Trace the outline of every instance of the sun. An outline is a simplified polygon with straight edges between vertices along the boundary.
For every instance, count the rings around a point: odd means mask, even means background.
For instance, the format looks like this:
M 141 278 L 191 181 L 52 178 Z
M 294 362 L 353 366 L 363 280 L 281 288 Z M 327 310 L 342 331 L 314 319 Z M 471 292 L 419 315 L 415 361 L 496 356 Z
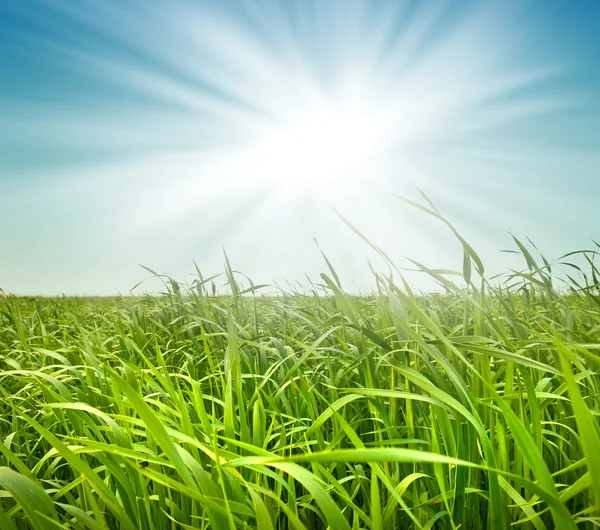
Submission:
M 248 177 L 259 183 L 264 183 L 292 192 L 308 192 L 325 196 L 335 194 L 351 179 L 356 179 L 366 167 L 376 159 L 382 156 L 389 141 L 386 120 L 382 112 L 371 101 L 324 101 L 314 105 L 300 108 L 267 128 L 259 139 L 248 147 L 246 165 L 249 172 Z

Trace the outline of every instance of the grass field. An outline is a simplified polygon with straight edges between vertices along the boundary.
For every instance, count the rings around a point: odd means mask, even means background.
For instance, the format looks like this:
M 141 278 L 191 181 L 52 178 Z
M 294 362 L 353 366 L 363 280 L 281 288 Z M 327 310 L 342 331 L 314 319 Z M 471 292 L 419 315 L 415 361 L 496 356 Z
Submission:
M 148 529 L 208 528 L 217 529 L 504 529 L 596 528 L 600 523 L 600 375 L 600 286 L 591 251 L 577 253 L 587 264 L 586 272 L 573 268 L 568 288 L 557 289 L 549 264 L 515 240 L 515 249 L 523 255 L 525 270 L 488 283 L 478 255 L 458 236 L 466 255 L 460 277 L 427 270 L 445 289 L 445 294 L 417 295 L 399 276 L 376 275 L 377 291 L 367 298 L 344 294 L 332 265 L 324 261 L 327 272 L 309 297 L 298 293 L 278 297 L 260 296 L 227 265 L 224 276 L 233 294 L 213 297 L 212 280 L 199 278 L 189 289 L 166 279 L 167 293 L 153 297 L 28 299 L 9 297 L 0 301 L 0 529 Z M 446 222 L 431 205 L 419 207 Z

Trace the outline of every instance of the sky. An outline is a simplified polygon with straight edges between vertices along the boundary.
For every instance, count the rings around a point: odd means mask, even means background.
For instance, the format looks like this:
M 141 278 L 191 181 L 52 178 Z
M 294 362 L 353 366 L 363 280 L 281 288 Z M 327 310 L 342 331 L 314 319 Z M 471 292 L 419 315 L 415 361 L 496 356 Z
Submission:
M 600 3 L 596 0 L 497 1 L 313 0 L 0 0 L 0 288 L 7 293 L 28 294 L 107 295 L 120 293 L 152 291 L 158 288 L 142 265 L 187 283 L 193 280 L 195 262 L 206 277 L 224 271 L 224 250 L 232 266 L 259 283 L 277 284 L 289 290 L 328 271 L 315 239 L 336 269 L 346 290 L 363 293 L 374 287 L 372 270 L 387 270 L 378 256 L 339 219 L 337 211 L 389 254 L 399 268 L 410 267 L 409 257 L 433 268 L 462 270 L 462 247 L 445 225 L 397 199 L 396 194 L 421 201 L 421 189 L 480 254 L 490 275 L 525 264 L 501 249 L 514 248 L 511 235 L 530 240 L 551 260 L 569 251 L 590 248 L 600 235 Z M 432 287 L 424 275 L 407 272 L 407 278 L 418 290 Z

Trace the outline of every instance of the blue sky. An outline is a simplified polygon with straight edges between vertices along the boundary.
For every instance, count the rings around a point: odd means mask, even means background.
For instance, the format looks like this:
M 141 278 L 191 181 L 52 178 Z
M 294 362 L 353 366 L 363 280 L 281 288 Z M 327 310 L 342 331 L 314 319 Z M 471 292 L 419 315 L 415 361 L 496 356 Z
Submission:
M 332 205 L 404 267 L 406 255 L 432 267 L 461 269 L 461 249 L 446 228 L 393 198 L 392 193 L 416 198 L 421 187 L 480 253 L 492 274 L 520 264 L 513 256 L 498 251 L 510 246 L 510 231 L 522 238 L 530 237 L 549 259 L 599 240 L 600 151 L 600 1 L 492 1 L 212 0 L 103 0 L 0 0 L 0 289 L 21 294 L 109 294 L 127 291 L 147 275 L 139 263 L 184 281 L 191 279 L 194 260 L 206 275 L 223 271 L 223 246 L 233 265 L 259 283 L 307 281 L 326 269 L 313 237 L 333 262 L 347 290 L 368 289 L 373 285 L 368 263 L 384 268 L 375 255 L 333 214 Z M 416 287 L 429 288 L 425 279 L 408 275 Z

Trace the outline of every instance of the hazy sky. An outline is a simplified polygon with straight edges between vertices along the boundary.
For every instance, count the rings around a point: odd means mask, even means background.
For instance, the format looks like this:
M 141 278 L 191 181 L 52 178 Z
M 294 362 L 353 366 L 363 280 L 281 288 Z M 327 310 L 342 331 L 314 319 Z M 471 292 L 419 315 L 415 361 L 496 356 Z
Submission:
M 519 263 L 499 249 L 510 247 L 510 231 L 523 238 L 529 236 L 550 259 L 600 238 L 600 4 L 599 0 L 564 1 L 245 0 L 0 0 L 0 289 L 21 294 L 107 294 L 127 291 L 148 275 L 138 264 L 190 281 L 194 260 L 206 275 L 223 271 L 223 246 L 234 268 L 245 272 L 257 283 L 315 279 L 326 268 L 313 237 L 332 261 L 348 290 L 372 286 L 368 260 L 381 270 L 383 264 L 331 211 L 335 207 L 404 267 L 406 255 L 435 268 L 461 268 L 462 250 L 447 228 L 392 197 L 391 192 L 416 198 L 421 187 L 480 253 L 492 273 Z

